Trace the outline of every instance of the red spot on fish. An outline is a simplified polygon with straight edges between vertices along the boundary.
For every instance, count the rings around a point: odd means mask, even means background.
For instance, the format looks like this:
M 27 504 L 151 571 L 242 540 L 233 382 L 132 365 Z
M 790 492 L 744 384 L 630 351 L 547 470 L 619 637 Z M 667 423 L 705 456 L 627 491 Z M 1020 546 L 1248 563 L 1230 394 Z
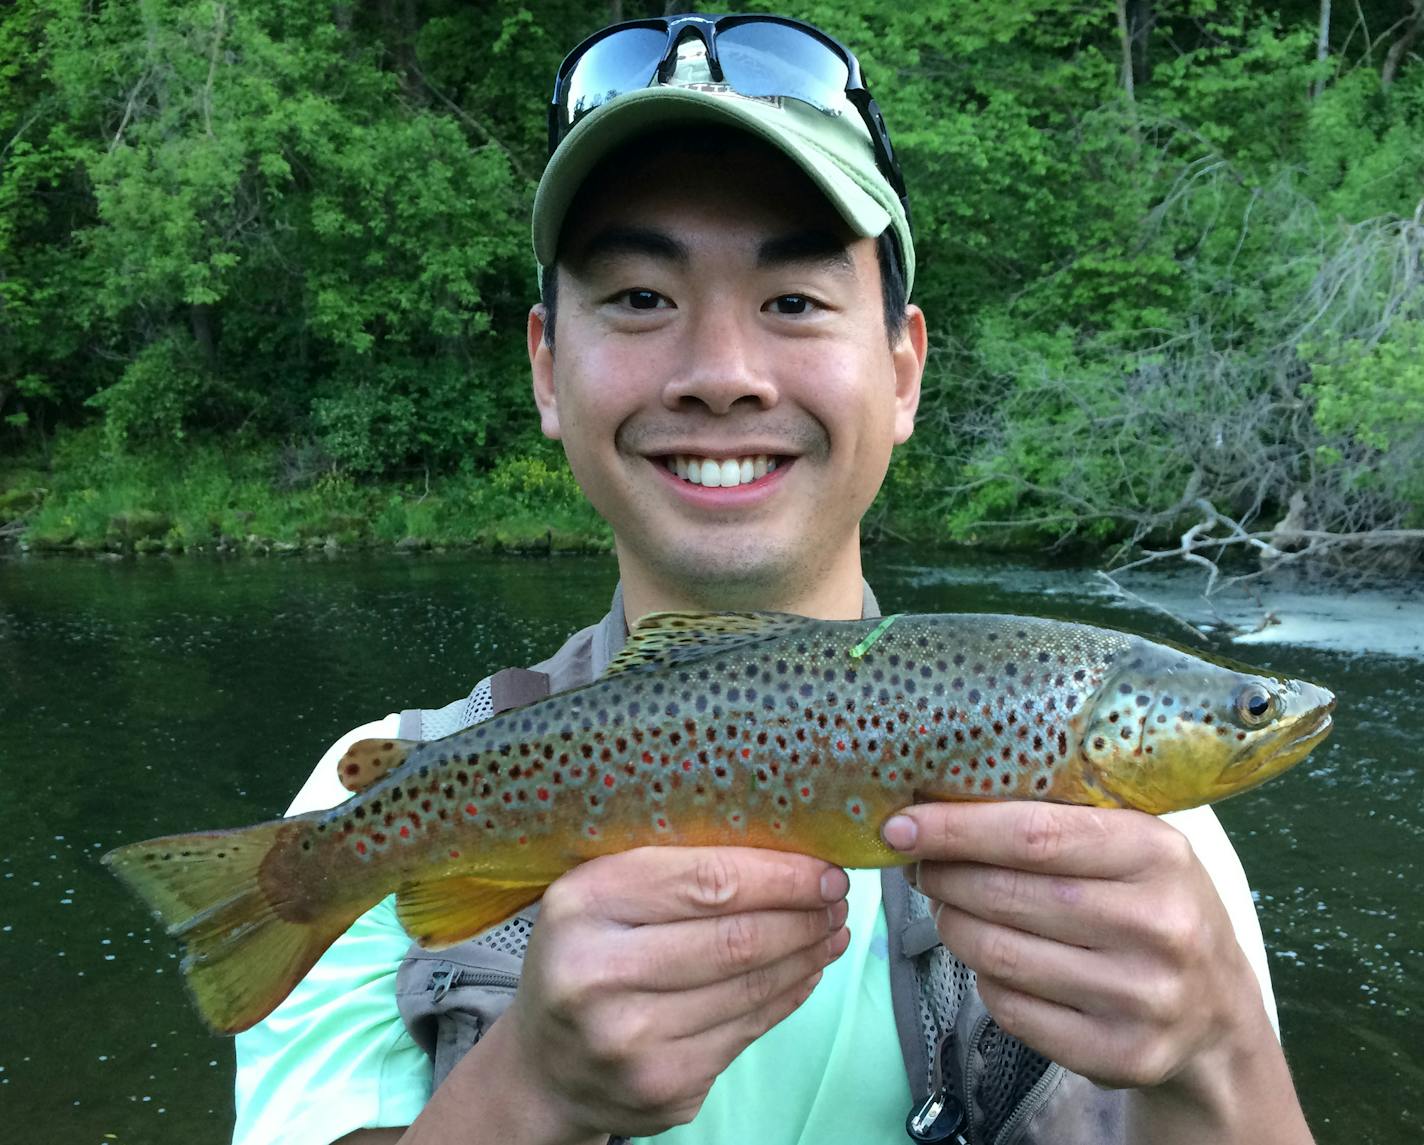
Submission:
M 591 825 L 587 827 L 587 834 L 592 837 L 596 837 L 598 834 L 597 828 Z
M 961 772 L 961 767 L 957 764 L 950 767 L 950 775 L 959 775 Z
M 550 797 L 548 789 L 541 786 L 537 791 L 537 796 L 540 801 L 548 801 Z
M 406 839 L 410 838 L 410 828 L 406 825 L 402 825 L 399 830 L 399 834 L 402 838 Z
M 663 818 L 659 818 L 657 821 L 657 826 L 661 829 L 666 829 L 667 825 L 667 821 Z
M 345 770 L 346 774 L 352 776 L 358 775 L 361 769 L 359 764 L 354 762 L 346 766 Z
M 846 742 L 842 739 L 838 739 L 836 742 L 836 746 L 837 750 L 842 751 L 846 751 Z
M 452 849 L 448 852 L 451 859 L 459 859 L 461 856 L 461 851 L 454 849 Z
M 355 848 L 358 854 L 365 855 L 367 852 L 367 847 L 365 841 L 358 840 L 355 845 Z
M 615 784 L 615 777 L 611 774 L 605 774 L 603 781 L 603 785 L 607 788 L 612 788 Z
M 743 759 L 749 759 L 751 754 L 750 748 L 744 748 L 740 750 Z
M 479 814 L 478 806 L 472 803 L 467 803 L 464 808 L 466 814 L 473 817 Z
M 642 754 L 642 761 L 646 764 L 651 764 L 653 761 L 653 757 L 652 753 L 648 751 L 644 751 Z
M 803 798 L 809 798 L 811 794 L 811 788 L 803 786 L 800 790 L 800 793 Z
M 523 846 L 528 844 L 528 838 L 524 835 L 520 835 L 517 840 L 518 845 Z
M 928 727 L 924 724 L 920 724 L 918 728 L 919 734 L 923 735 L 928 734 Z
M 861 805 L 858 803 L 854 803 L 851 808 L 852 815 L 860 815 L 862 811 Z
M 684 772 L 692 772 L 694 765 L 693 760 L 689 758 L 682 761 L 682 768 Z

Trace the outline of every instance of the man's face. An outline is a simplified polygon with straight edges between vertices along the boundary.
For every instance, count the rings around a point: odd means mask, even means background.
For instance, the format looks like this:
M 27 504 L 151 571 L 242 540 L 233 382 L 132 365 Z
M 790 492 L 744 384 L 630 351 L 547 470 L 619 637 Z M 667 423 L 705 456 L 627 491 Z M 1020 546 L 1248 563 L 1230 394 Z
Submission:
M 559 270 L 556 352 L 542 344 L 542 308 L 532 312 L 529 336 L 534 388 L 545 434 L 562 441 L 577 481 L 614 530 L 624 580 L 661 599 L 719 608 L 792 606 L 835 575 L 859 570 L 859 522 L 883 480 L 893 446 L 911 434 L 924 355 L 923 319 L 914 308 L 906 335 L 892 348 L 885 331 L 880 271 L 873 241 L 854 237 L 812 183 L 785 156 L 754 142 L 717 157 L 670 152 L 599 179 L 566 222 Z

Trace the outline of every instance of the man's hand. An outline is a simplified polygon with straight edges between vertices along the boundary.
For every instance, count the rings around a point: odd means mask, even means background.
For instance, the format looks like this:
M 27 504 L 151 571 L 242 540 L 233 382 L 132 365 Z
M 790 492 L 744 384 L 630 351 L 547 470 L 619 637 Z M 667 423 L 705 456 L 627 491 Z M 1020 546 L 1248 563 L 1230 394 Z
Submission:
M 515 1052 L 527 1077 L 533 1078 L 571 1141 L 603 1134 L 650 1135 L 693 1119 L 717 1075 L 751 1042 L 794 1011 L 810 994 L 826 965 L 845 951 L 848 878 L 840 869 L 804 856 L 741 848 L 645 848 L 589 861 L 556 881 L 544 897 L 515 1001 L 490 1033 Z
M 981 997 L 1000 1026 L 1046 1056 L 1105 1086 L 1138 1088 L 1133 1140 L 1306 1141 L 1310 1139 L 1254 978 L 1214 886 L 1183 834 L 1149 814 L 1030 802 L 918 805 L 891 819 L 883 831 L 888 844 L 919 861 L 911 879 L 935 904 L 936 926 L 945 945 L 977 973 Z

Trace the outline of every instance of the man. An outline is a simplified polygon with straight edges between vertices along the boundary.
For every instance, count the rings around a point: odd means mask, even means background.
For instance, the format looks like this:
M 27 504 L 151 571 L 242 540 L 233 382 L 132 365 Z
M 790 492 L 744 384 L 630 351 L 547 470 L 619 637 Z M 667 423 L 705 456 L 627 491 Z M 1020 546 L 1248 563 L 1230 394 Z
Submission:
M 238 1142 L 601 1143 L 614 1133 L 677 1142 L 902 1142 L 911 1109 L 919 1140 L 965 1140 L 958 1132 L 1018 1141 L 1295 1142 L 1310 1140 L 1270 1021 L 1260 936 L 1239 865 L 1209 810 L 1166 821 L 1131 812 L 1009 803 L 913 807 L 884 825 L 885 840 L 904 853 L 937 964 L 960 985 L 929 1005 L 930 1047 L 916 1046 L 914 1002 L 895 992 L 886 956 L 914 927 L 886 924 L 899 874 L 847 873 L 808 857 L 734 848 L 644 848 L 582 864 L 546 892 L 511 1002 L 496 1022 L 479 1021 L 432 1093 L 431 1063 L 401 1022 L 393 978 L 409 946 L 387 902 L 358 921 L 269 1019 L 238 1039 Z M 555 147 L 535 204 L 534 235 L 546 298 L 531 311 L 527 339 L 542 430 L 562 442 L 575 477 L 615 533 L 621 581 L 612 612 L 541 667 L 554 690 L 593 679 L 638 617 L 657 610 L 775 609 L 840 620 L 874 612 L 860 574 L 859 521 L 881 484 L 892 449 L 911 435 L 926 351 L 925 317 L 907 301 L 915 256 L 890 143 L 851 58 L 813 30 L 775 19 L 676 18 L 604 31 L 573 54 L 561 70 L 550 138 Z M 396 734 L 394 716 L 339 740 L 292 807 L 298 811 L 338 801 L 333 762 L 354 737 Z M 490 684 L 453 709 L 467 720 L 502 705 Z M 968 1080 L 993 1046 L 1002 1076 Z M 984 1093 L 998 1086 L 1010 1095 L 993 1120 Z

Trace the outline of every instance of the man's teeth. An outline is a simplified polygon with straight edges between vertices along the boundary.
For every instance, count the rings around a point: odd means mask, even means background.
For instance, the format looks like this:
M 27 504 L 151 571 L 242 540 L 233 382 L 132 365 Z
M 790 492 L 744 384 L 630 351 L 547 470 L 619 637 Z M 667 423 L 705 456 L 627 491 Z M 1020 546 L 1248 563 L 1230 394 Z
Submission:
M 717 460 L 687 455 L 678 455 L 667 460 L 668 469 L 690 483 L 711 487 L 727 487 L 751 483 L 776 469 L 776 459 L 767 455 L 756 455 L 734 459 Z

